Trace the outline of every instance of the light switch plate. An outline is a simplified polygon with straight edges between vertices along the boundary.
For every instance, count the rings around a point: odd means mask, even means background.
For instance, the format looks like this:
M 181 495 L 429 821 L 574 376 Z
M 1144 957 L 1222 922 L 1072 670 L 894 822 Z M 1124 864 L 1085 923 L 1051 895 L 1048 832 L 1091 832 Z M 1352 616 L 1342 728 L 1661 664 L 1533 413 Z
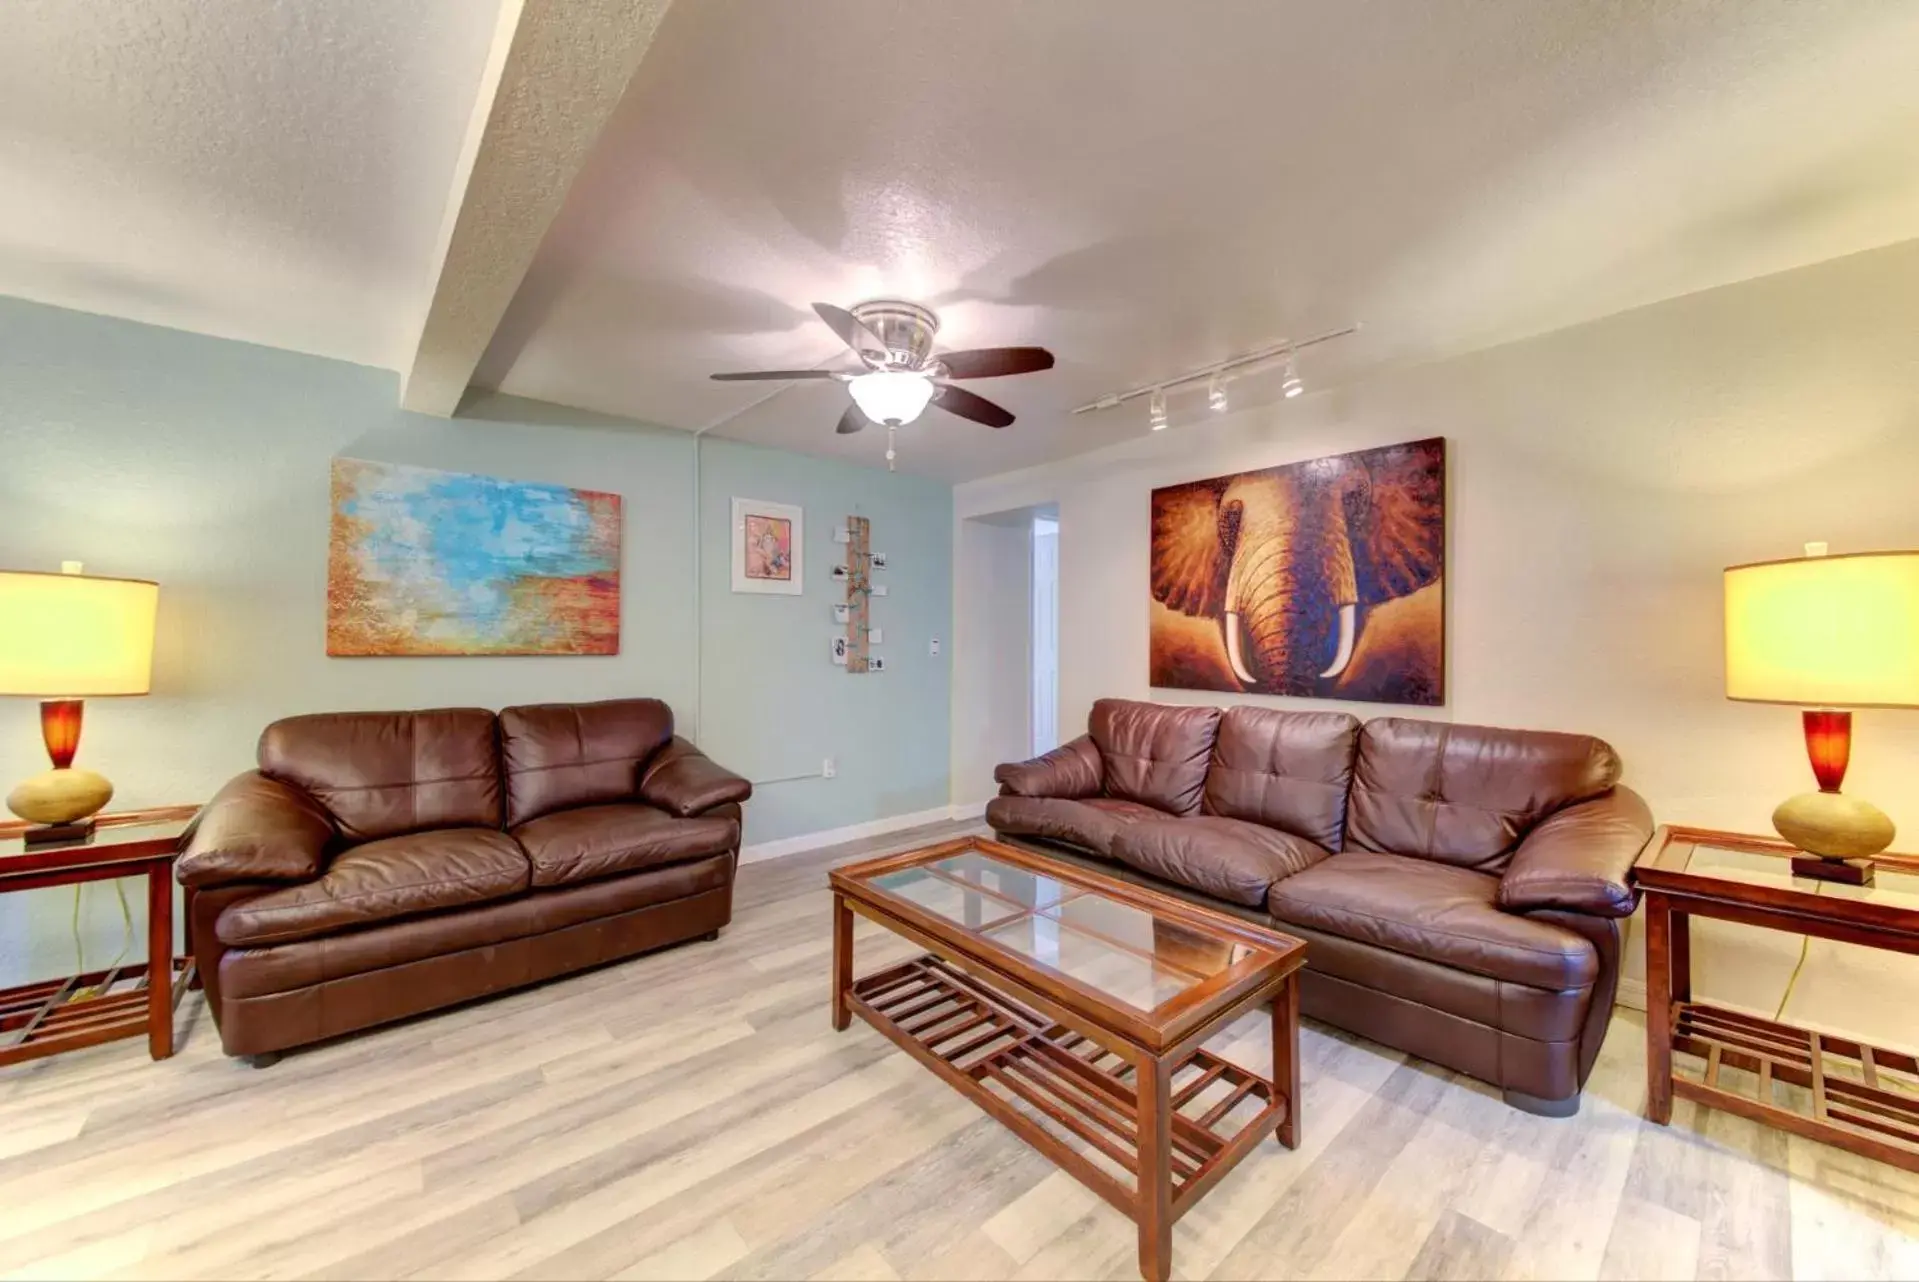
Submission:
M 937 637 L 932 637 L 929 643 L 929 655 L 932 657 L 938 657 L 941 653 L 941 640 Z

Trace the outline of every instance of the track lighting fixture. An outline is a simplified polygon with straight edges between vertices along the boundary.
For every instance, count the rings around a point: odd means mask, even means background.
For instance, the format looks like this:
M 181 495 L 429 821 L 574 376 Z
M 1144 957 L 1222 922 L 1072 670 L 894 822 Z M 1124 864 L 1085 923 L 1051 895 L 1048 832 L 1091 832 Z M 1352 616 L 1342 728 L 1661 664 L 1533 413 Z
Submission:
M 1250 378 L 1273 370 L 1275 361 L 1283 361 L 1282 395 L 1288 399 L 1302 395 L 1305 387 L 1296 370 L 1296 352 L 1356 333 L 1362 326 L 1354 324 L 1301 339 L 1287 340 L 1242 353 L 1175 376 L 1119 391 L 1109 392 L 1072 410 L 1075 415 L 1110 409 L 1138 397 L 1151 397 L 1155 409 L 1149 413 L 1149 423 L 1158 431 L 1163 425 L 1158 409 L 1170 394 L 1207 384 L 1209 406 L 1216 412 L 1225 412 L 1229 405 L 1224 383 L 1235 378 Z
M 1149 413 L 1149 424 L 1152 431 L 1159 431 L 1166 429 L 1168 425 L 1168 416 L 1164 389 L 1154 388 L 1151 394 Z

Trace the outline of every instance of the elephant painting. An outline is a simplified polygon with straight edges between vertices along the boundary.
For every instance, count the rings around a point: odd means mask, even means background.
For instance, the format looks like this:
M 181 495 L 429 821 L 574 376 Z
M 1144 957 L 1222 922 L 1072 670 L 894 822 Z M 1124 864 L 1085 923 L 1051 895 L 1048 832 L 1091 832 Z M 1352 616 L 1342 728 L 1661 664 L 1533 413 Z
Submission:
M 1435 438 L 1158 489 L 1152 493 L 1151 592 L 1151 681 L 1154 686 L 1434 705 L 1443 703 L 1445 442 Z

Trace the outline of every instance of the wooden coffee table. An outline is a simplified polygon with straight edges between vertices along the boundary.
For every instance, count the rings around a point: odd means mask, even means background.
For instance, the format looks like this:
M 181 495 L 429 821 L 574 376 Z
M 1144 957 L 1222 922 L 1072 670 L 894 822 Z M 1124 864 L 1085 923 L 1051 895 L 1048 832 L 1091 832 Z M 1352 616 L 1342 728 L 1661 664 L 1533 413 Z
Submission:
M 1305 959 L 1304 942 L 1237 918 L 988 840 L 970 838 L 835 869 L 829 877 L 834 895 L 833 1025 L 843 1031 L 854 1012 L 1138 1224 L 1140 1271 L 1149 1280 L 1170 1277 L 1171 1225 L 1271 1131 L 1289 1148 L 1298 1144 L 1298 971 Z M 1202 1047 L 1233 1018 L 1262 1003 L 1273 1008 L 1272 1078 L 1262 1077 Z M 857 912 L 929 950 L 926 955 L 854 980 L 852 972 L 852 912 Z

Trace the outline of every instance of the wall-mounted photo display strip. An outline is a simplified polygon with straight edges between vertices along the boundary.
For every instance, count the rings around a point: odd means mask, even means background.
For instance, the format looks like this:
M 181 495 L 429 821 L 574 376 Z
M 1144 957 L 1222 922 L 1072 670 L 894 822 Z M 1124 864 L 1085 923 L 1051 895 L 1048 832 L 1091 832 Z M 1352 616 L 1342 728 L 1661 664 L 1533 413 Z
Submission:
M 848 540 L 845 546 L 845 589 L 849 606 L 846 637 L 846 668 L 849 673 L 863 673 L 869 671 L 869 651 L 868 646 L 870 569 L 869 550 L 869 520 L 858 516 L 848 516 L 847 521 Z

